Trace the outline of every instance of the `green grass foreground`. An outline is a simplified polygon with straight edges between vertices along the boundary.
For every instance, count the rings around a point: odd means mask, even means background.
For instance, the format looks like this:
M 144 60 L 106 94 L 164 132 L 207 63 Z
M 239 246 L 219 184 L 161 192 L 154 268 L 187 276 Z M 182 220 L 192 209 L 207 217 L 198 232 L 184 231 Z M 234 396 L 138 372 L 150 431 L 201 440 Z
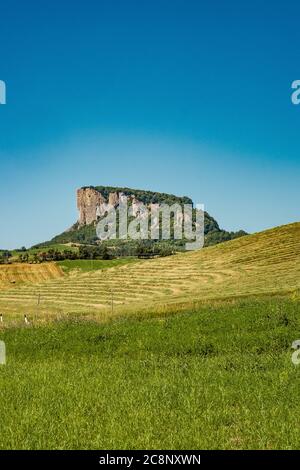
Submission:
M 98 259 L 84 260 L 81 259 L 77 260 L 64 260 L 56 262 L 57 265 L 61 267 L 64 272 L 69 273 L 70 271 L 77 270 L 84 272 L 96 271 L 100 269 L 107 269 L 113 267 L 122 266 L 131 263 L 135 263 L 139 261 L 137 258 L 127 258 L 126 257 L 122 258 L 109 260 L 96 260 Z
M 300 449 L 299 414 L 300 367 L 291 363 L 291 342 L 300 337 L 300 302 L 295 299 L 270 298 L 262 300 L 245 300 L 205 306 L 178 315 L 144 319 L 120 319 L 103 324 L 80 321 L 55 323 L 47 326 L 3 330 L 0 335 L 7 348 L 7 366 L 0 366 L 1 407 L 0 411 L 1 433 L 0 448 L 5 449 L 137 449 L 141 448 L 182 449 L 279 449 Z

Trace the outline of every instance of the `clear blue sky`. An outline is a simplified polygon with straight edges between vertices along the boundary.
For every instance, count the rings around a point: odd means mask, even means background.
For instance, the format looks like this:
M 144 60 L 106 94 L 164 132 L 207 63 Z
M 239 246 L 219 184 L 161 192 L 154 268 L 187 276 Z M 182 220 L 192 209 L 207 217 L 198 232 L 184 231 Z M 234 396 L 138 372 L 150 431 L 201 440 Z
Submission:
M 244 229 L 251 232 L 299 220 L 300 184 L 300 108 L 291 104 L 291 82 L 300 78 L 300 5 L 298 1 L 150 0 L 25 1 L 10 0 L 1 4 L 0 53 L 0 78 L 7 83 L 7 104 L 0 107 L 0 154 L 1 168 L 0 207 L 1 215 L 0 248 L 30 245 L 50 238 L 71 225 L 77 219 L 75 189 L 83 185 L 121 185 L 191 196 L 195 203 L 204 203 L 207 210 L 228 230 Z

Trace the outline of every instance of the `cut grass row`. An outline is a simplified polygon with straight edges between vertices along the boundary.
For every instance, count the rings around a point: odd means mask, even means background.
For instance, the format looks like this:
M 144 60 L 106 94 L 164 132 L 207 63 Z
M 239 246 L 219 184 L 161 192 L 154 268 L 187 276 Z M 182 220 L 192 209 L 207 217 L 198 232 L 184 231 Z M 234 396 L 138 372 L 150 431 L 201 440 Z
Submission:
M 100 268 L 94 271 L 79 272 L 73 271 L 74 275 L 39 283 L 35 285 L 28 285 L 0 291 L 0 307 L 2 311 L 12 315 L 36 311 L 37 299 L 40 299 L 39 311 L 55 315 L 59 313 L 93 314 L 98 313 L 117 313 L 170 304 L 174 305 L 184 302 L 198 301 L 253 295 L 278 294 L 296 292 L 300 287 L 300 222 L 235 240 L 195 252 L 179 254 L 171 257 L 122 264 L 120 260 L 116 260 L 118 265 L 111 264 L 109 269 Z
M 60 267 L 54 263 L 33 264 L 13 263 L 15 264 L 0 265 L 0 289 L 4 290 L 6 288 L 25 283 L 32 284 L 43 282 L 52 279 L 60 278 L 64 275 Z

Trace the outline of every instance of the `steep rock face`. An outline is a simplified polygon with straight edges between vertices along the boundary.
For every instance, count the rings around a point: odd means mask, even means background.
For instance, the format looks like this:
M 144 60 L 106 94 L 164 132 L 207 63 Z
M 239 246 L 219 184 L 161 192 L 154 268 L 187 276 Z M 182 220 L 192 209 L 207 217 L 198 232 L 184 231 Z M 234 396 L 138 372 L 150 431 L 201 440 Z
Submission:
M 91 187 L 81 188 L 77 190 L 77 206 L 79 213 L 79 217 L 78 222 L 80 226 L 89 225 L 96 221 L 97 221 L 98 217 L 104 215 L 106 208 L 106 204 L 116 207 L 118 206 L 120 201 L 125 196 L 123 192 L 109 192 L 106 197 L 98 190 Z M 135 196 L 130 196 L 127 198 L 136 203 L 136 205 L 142 204 L 140 201 L 136 200 Z
M 117 206 L 119 203 L 119 196 L 117 192 L 112 192 L 114 193 L 109 193 L 108 203 L 113 206 Z
M 35 247 L 42 247 L 56 243 L 66 244 L 67 243 L 96 244 L 99 242 L 95 228 L 95 222 L 107 212 L 107 204 L 116 207 L 127 199 L 128 207 L 131 211 L 130 215 L 134 216 L 142 211 L 142 205 L 145 205 L 149 210 L 157 208 L 162 204 L 167 204 L 170 206 L 174 204 L 192 204 L 192 200 L 186 196 L 177 196 L 167 193 L 162 193 L 125 187 L 101 186 L 86 186 L 77 190 L 77 205 L 79 213 L 79 217 L 77 221 L 71 228 L 56 236 L 50 241 L 35 245 Z M 206 246 L 215 244 L 245 235 L 247 234 L 243 231 L 235 232 L 229 232 L 221 230 L 216 220 L 205 211 L 204 223 L 205 239 Z M 181 245 L 173 241 L 176 246 L 180 248 Z M 128 253 L 132 253 L 129 246 Z M 122 249 L 120 257 L 124 255 Z
M 102 204 L 106 202 L 102 194 L 93 188 L 82 188 L 77 190 L 77 207 L 79 211 L 79 217 L 78 221 L 80 225 L 88 225 L 92 223 L 97 220 L 97 208 Z
M 79 213 L 79 218 L 78 220 L 79 226 L 89 225 L 98 220 L 98 217 L 104 215 L 106 208 L 106 204 L 117 207 L 124 197 L 132 204 L 132 212 L 135 216 L 143 204 L 143 202 L 136 198 L 135 194 L 126 195 L 122 192 L 109 192 L 106 197 L 97 189 L 90 187 L 77 189 L 77 206 Z

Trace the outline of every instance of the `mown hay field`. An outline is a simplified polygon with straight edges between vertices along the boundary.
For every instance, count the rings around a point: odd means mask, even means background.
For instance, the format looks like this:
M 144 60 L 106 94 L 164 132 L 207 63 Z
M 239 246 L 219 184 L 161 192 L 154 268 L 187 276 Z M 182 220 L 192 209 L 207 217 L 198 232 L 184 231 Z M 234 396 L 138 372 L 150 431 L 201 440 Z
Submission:
M 13 286 L 4 283 L 0 291 L 0 310 L 12 317 L 29 313 L 36 316 L 73 314 L 80 315 L 98 315 L 104 317 L 130 312 L 164 308 L 190 303 L 254 295 L 279 294 L 296 292 L 300 287 L 300 223 L 294 223 L 211 247 L 195 252 L 184 253 L 165 258 L 146 260 L 141 260 L 137 262 L 89 272 L 79 272 L 63 276 L 60 268 L 53 265 L 28 265 L 28 283 Z M 39 282 L 30 282 L 30 270 L 35 270 L 34 281 L 39 277 Z M 46 277 L 47 270 L 53 270 L 53 275 Z
M 11 264 L 0 265 L 0 290 L 6 289 L 11 287 L 15 285 L 19 286 L 19 284 L 34 284 L 39 283 L 53 279 L 61 278 L 63 276 L 63 272 L 61 268 L 55 263 L 32 264 L 22 263 L 15 263 Z

